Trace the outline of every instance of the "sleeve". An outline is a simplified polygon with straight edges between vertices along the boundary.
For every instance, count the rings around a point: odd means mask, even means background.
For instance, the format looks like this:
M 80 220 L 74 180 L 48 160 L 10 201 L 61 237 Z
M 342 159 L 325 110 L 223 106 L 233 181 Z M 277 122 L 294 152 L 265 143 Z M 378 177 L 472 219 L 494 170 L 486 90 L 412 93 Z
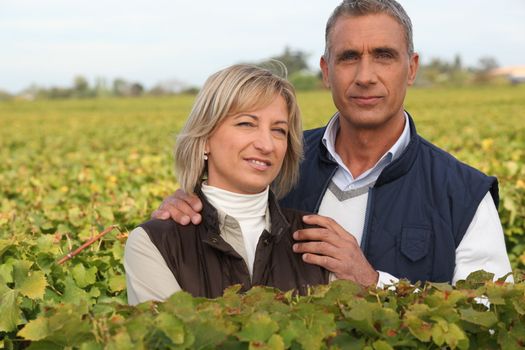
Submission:
M 388 285 L 391 285 L 396 283 L 400 280 L 389 273 L 377 270 L 379 274 L 378 279 L 378 281 L 376 285 L 377 288 L 383 288 Z M 329 283 L 330 283 L 338 279 L 334 273 L 330 272 L 329 275 Z
M 137 227 L 130 233 L 125 246 L 124 261 L 124 265 L 126 273 L 126 279 L 128 302 L 131 306 L 149 300 L 163 301 L 174 293 L 181 290 L 181 288 L 173 274 L 167 265 L 164 259 L 143 228 Z
M 462 240 L 456 250 L 456 264 L 452 284 L 454 284 L 459 280 L 464 279 L 472 272 L 483 269 L 488 272 L 494 273 L 494 278 L 497 279 L 512 271 L 506 249 L 504 235 L 496 207 L 489 192 L 487 193 L 479 205 L 475 215 L 472 220 Z M 506 281 L 513 282 L 513 278 L 511 274 Z
M 391 285 L 396 283 L 400 281 L 399 280 L 398 278 L 386 272 L 381 271 L 377 270 L 379 274 L 377 285 L 378 288 L 383 288 L 387 285 Z

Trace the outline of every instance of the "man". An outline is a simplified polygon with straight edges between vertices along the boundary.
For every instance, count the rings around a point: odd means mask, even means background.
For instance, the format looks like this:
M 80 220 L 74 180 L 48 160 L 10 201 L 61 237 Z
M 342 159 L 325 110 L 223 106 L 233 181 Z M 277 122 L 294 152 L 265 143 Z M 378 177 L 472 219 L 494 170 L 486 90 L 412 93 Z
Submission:
M 363 285 L 386 284 L 401 278 L 417 281 L 454 282 L 481 268 L 500 277 L 511 271 L 500 221 L 497 214 L 498 192 L 497 181 L 462 163 L 417 135 L 413 120 L 404 110 L 403 105 L 407 87 L 413 84 L 419 64 L 418 54 L 413 51 L 411 21 L 401 6 L 393 0 L 344 0 L 334 11 L 327 23 L 325 52 L 320 62 L 324 83 L 331 90 L 334 103 L 338 110 L 326 127 L 305 132 L 305 156 L 298 185 L 281 201 L 282 206 L 322 214 L 306 216 L 304 221 L 322 228 L 296 231 L 294 249 L 306 262 L 326 267 L 336 278 L 353 280 Z M 199 222 L 200 202 L 178 191 L 173 198 L 167 199 L 154 216 L 164 219 L 170 215 L 180 223 Z

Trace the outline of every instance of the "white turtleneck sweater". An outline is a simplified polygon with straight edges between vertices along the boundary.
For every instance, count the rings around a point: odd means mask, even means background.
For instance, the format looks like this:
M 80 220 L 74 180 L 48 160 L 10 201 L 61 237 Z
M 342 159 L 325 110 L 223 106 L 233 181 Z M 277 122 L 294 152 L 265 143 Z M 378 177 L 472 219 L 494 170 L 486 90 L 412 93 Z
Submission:
M 268 201 L 269 189 L 255 195 L 246 195 L 234 193 L 203 184 L 202 191 L 208 200 L 218 211 L 221 236 L 228 243 L 243 257 L 252 276 L 256 249 L 259 238 L 265 228 L 270 230 L 270 220 L 268 212 Z M 141 227 L 137 227 L 130 233 L 125 247 L 124 262 L 126 277 L 128 303 L 134 305 L 149 300 L 164 300 L 174 293 L 182 289 L 157 248 L 152 242 L 146 232 Z
M 205 183 L 202 186 L 202 190 L 210 204 L 219 211 L 235 219 L 240 226 L 241 230 L 247 257 L 247 263 L 250 274 L 252 276 L 256 249 L 259 238 L 266 227 L 266 214 L 268 206 L 268 200 L 269 188 L 258 194 L 249 195 L 236 193 L 224 190 L 217 187 L 210 186 Z

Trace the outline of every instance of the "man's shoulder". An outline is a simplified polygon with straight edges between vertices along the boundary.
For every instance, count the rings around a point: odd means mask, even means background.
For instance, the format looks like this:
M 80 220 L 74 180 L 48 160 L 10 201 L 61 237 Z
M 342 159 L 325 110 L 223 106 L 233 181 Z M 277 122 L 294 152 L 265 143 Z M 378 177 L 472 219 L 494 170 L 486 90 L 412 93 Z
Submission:
M 318 140 L 322 139 L 323 136 L 326 129 L 326 126 L 322 126 L 322 127 L 306 130 L 304 132 L 304 137 L 306 142 L 312 141 L 317 139 Z
M 455 156 L 419 136 L 421 144 L 419 158 L 423 161 L 420 161 L 421 166 L 425 167 L 427 171 L 431 171 L 434 175 L 432 180 L 446 185 L 447 188 L 458 193 L 465 193 L 466 190 L 471 193 L 477 193 L 476 198 L 478 203 L 489 190 L 496 205 L 499 203 L 498 182 L 496 177 L 485 174 L 479 170 L 457 159 Z
M 312 152 L 316 154 L 321 150 L 322 143 L 322 139 L 325 132 L 326 128 L 325 126 L 319 128 L 311 129 L 304 131 L 304 139 L 305 155 L 307 159 L 312 156 L 311 154 Z
M 421 147 L 421 151 L 427 154 L 432 160 L 437 161 L 445 165 L 449 169 L 461 171 L 471 172 L 478 175 L 483 176 L 488 176 L 479 170 L 464 162 L 456 158 L 455 156 L 420 136 L 419 136 Z

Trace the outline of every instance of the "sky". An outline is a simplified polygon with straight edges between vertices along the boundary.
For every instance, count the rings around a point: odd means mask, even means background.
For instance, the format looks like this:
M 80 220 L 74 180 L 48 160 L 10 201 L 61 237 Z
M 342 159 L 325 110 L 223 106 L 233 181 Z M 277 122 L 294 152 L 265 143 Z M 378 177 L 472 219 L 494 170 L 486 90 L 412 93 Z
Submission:
M 71 86 L 75 76 L 82 75 L 92 84 L 98 77 L 106 78 L 109 82 L 116 78 L 137 81 L 150 88 L 159 82 L 175 80 L 200 87 L 209 75 L 231 64 L 242 62 L 256 62 L 282 53 L 285 47 L 306 52 L 309 56 L 310 67 L 317 69 L 320 56 L 324 49 L 324 28 L 327 18 L 340 0 L 268 0 L 262 1 L 240 0 L 33 0 L 0 0 L 0 90 L 16 93 L 33 84 L 44 87 L 57 86 Z M 414 30 L 414 45 L 424 64 L 436 56 L 450 61 L 458 53 L 465 64 L 475 66 L 480 57 L 492 56 L 502 66 L 525 65 L 525 0 L 399 0 L 412 19 Z

